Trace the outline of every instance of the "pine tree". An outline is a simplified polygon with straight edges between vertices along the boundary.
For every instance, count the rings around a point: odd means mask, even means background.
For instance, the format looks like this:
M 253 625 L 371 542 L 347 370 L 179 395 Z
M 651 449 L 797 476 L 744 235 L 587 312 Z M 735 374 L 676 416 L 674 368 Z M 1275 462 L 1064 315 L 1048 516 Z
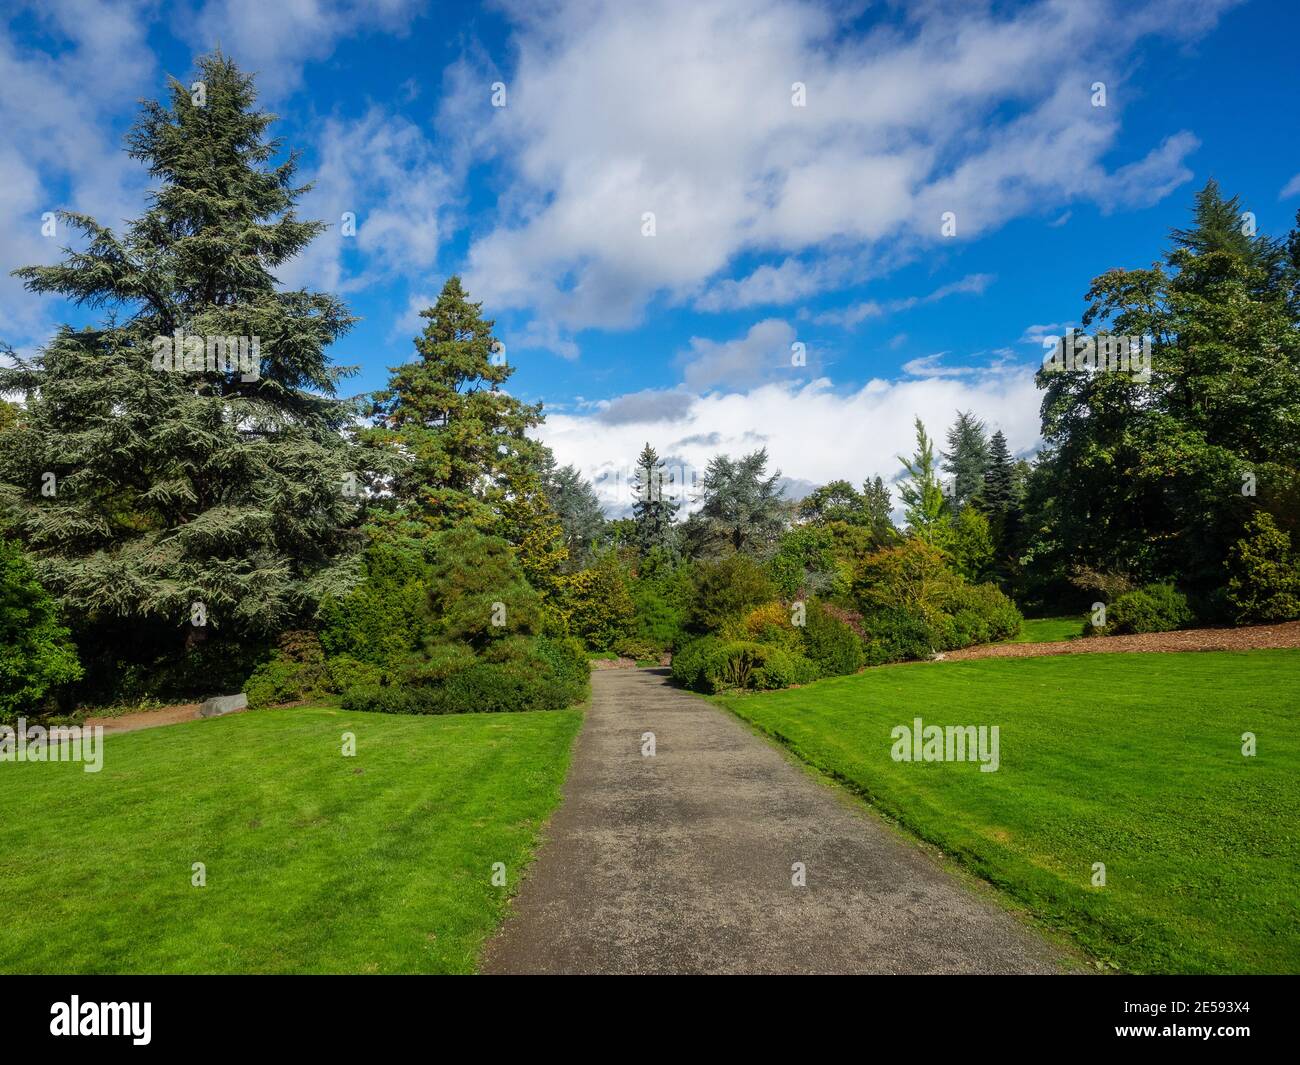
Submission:
M 1004 433 L 999 429 L 993 434 L 989 449 L 989 461 L 980 492 L 980 503 L 985 512 L 991 514 L 1005 514 L 1016 501 L 1015 482 L 1015 468 Z
M 513 492 L 519 492 L 538 466 L 540 444 L 524 435 L 543 421 L 541 404 L 526 404 L 500 388 L 515 372 L 502 356 L 503 349 L 492 333 L 493 321 L 482 318 L 480 303 L 470 302 L 458 276 L 448 278 L 434 306 L 420 313 L 428 323 L 415 343 L 420 359 L 392 369 L 388 388 L 376 393 L 373 411 L 377 425 L 361 435 L 368 445 L 398 451 L 412 460 L 396 475 L 392 486 L 395 503 L 436 530 L 468 521 L 486 531 L 496 531 L 502 502 Z
M 648 441 L 638 457 L 633 489 L 635 494 L 633 513 L 638 551 L 644 556 L 657 548 L 667 548 L 671 542 L 673 521 L 680 504 L 665 487 L 664 463 Z
M 340 372 L 325 351 L 354 321 L 340 301 L 329 294 L 279 290 L 273 271 L 304 249 L 326 227 L 296 217 L 295 154 L 273 163 L 281 144 L 265 136 L 274 117 L 257 109 L 253 80 L 220 53 L 197 61 L 206 100 L 172 80 L 169 106 L 148 102 L 127 140 L 130 155 L 145 164 L 158 183 L 146 212 L 118 233 L 83 214 L 62 214 L 63 222 L 88 238 L 84 250 L 66 249 L 62 263 L 15 270 L 31 292 L 59 294 L 80 305 L 110 309 L 101 325 L 78 330 L 65 325 L 34 359 L 0 371 L 0 392 L 26 396 L 21 422 L 0 435 L 0 475 L 14 531 L 31 553 L 35 570 L 80 630 L 97 625 L 102 636 L 145 653 L 159 654 L 170 637 L 193 645 L 210 631 L 263 635 L 311 612 L 322 595 L 348 586 L 360 512 L 354 451 L 341 435 L 352 408 L 335 396 Z
M 938 467 L 932 442 L 918 416 L 915 420 L 917 450 L 911 458 L 898 457 L 911 479 L 900 484 L 900 492 L 910 533 L 929 545 L 942 548 L 946 545 L 950 526 L 950 517 L 938 475 Z
M 951 498 L 954 511 L 959 512 L 975 495 L 981 487 L 990 459 L 989 444 L 984 423 L 971 412 L 959 412 L 956 421 L 947 434 L 948 451 L 943 453 L 943 469 L 952 475 Z

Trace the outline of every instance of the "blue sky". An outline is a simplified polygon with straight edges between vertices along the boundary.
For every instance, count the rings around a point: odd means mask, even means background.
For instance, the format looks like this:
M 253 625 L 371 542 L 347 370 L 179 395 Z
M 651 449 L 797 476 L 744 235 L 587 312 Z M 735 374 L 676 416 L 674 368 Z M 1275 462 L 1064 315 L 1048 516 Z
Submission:
M 283 116 L 276 132 L 302 153 L 303 175 L 317 183 L 302 209 L 336 225 L 284 274 L 283 282 L 340 292 L 363 321 L 334 351 L 337 362 L 361 366 L 356 391 L 382 386 L 388 367 L 411 357 L 418 312 L 455 271 L 498 324 L 519 396 L 547 403 L 547 442 L 596 481 L 613 511 L 627 502 L 616 488 L 645 440 L 690 472 L 715 455 L 766 447 L 795 490 L 836 477 L 896 476 L 917 414 L 939 435 L 957 408 L 973 408 L 1027 454 L 1037 443 L 1036 334 L 1078 321 L 1089 279 L 1108 268 L 1149 265 L 1208 175 L 1242 197 L 1264 232 L 1283 233 L 1300 207 L 1300 79 L 1294 57 L 1300 6 L 1286 1 L 808 4 L 787 0 L 439 5 L 411 0 L 96 4 L 56 0 L 0 7 L 0 226 L 0 269 L 56 259 L 61 242 L 40 236 L 41 214 L 61 208 L 87 211 L 111 226 L 139 211 L 147 178 L 119 148 L 139 98 L 161 96 L 169 73 L 189 82 L 193 57 L 217 44 L 259 77 L 265 105 Z M 30 352 L 62 321 L 86 317 L 55 300 L 28 295 L 8 277 L 0 281 L 0 338 Z M 357 236 L 341 237 L 338 220 L 356 214 Z M 791 344 L 805 345 L 807 365 L 791 366 Z M 956 236 L 940 232 L 945 211 L 955 214 Z M 1094 106 L 1094 82 L 1105 83 L 1105 107 Z M 493 84 L 505 85 L 505 106 L 493 107 Z M 643 235 L 644 212 L 654 212 L 655 235 Z

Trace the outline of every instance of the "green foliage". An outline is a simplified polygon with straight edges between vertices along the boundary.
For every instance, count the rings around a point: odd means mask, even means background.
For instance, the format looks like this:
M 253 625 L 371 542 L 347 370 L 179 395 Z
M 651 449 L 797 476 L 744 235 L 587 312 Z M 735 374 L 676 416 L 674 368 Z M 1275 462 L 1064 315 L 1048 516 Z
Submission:
M 604 533 L 606 522 L 600 503 L 589 481 L 585 480 L 575 466 L 556 467 L 554 457 L 549 449 L 543 449 L 541 461 L 541 478 L 547 498 L 561 525 L 564 545 L 567 549 L 569 567 L 583 567 L 591 561 L 593 551 Z
M 990 448 L 985 424 L 970 411 L 959 412 L 956 421 L 949 431 L 947 437 L 948 450 L 942 454 L 944 470 L 952 475 L 952 506 L 958 513 L 972 501 L 983 484 L 991 462 Z
M 82 670 L 67 631 L 59 624 L 54 600 L 37 581 L 28 562 L 16 544 L 0 539 L 0 722 L 14 720 L 17 716 L 36 713 L 53 687 L 79 680 Z
M 1045 475 L 1028 530 L 1027 558 L 1038 573 L 1065 574 L 1072 565 L 1130 572 L 1140 583 L 1175 580 L 1201 601 L 1224 584 L 1223 563 L 1255 504 L 1243 490 L 1243 478 L 1272 463 L 1293 470 L 1300 466 L 1300 323 L 1275 240 L 1242 234 L 1236 198 L 1225 199 L 1212 181 L 1198 194 L 1192 228 L 1176 231 L 1165 262 L 1144 270 L 1111 270 L 1093 280 L 1083 323 L 1099 334 L 1151 337 L 1151 372 L 1041 372 Z M 1261 494 L 1257 501 L 1272 511 L 1275 501 Z
M 325 652 L 331 656 L 343 655 L 377 666 L 418 650 L 433 633 L 433 621 L 428 604 L 428 587 L 434 542 L 427 538 L 421 541 L 408 539 L 383 539 L 372 542 L 362 557 L 362 580 L 346 596 L 326 598 L 319 613 L 319 636 Z
M 436 642 L 463 642 L 481 652 L 493 641 L 514 635 L 541 632 L 542 606 L 538 593 L 528 584 L 509 544 L 500 538 L 487 536 L 466 525 L 447 530 L 433 539 L 433 557 L 427 581 L 428 599 Z
M 483 656 L 475 656 L 464 649 L 435 657 L 430 668 L 426 663 L 401 673 L 387 686 L 360 686 L 348 689 L 341 700 L 344 709 L 416 714 L 491 713 L 565 709 L 586 697 L 589 681 L 589 665 L 585 652 L 577 640 L 513 636 L 494 643 Z
M 865 658 L 861 639 L 850 625 L 820 603 L 810 602 L 807 606 L 804 626 L 801 630 L 803 654 L 812 662 L 821 676 L 834 676 L 854 673 L 864 665 Z
M 178 655 L 187 638 L 191 606 L 204 603 L 211 633 L 261 639 L 311 615 L 322 596 L 351 583 L 364 495 L 344 490 L 359 479 L 358 455 L 344 437 L 353 409 L 335 396 L 342 371 L 332 366 L 326 350 L 354 321 L 340 301 L 329 294 L 282 290 L 275 275 L 325 229 L 323 223 L 296 218 L 295 157 L 266 135 L 274 116 L 258 110 L 252 80 L 220 53 L 198 60 L 207 106 L 196 106 L 186 85 L 171 81 L 169 106 L 148 102 L 127 138 L 129 152 L 158 179 L 143 216 L 114 231 L 81 214 L 63 214 L 63 222 L 86 237 L 84 250 L 68 251 L 61 263 L 16 270 L 31 292 L 55 294 L 85 307 L 110 309 L 103 323 L 78 330 L 66 324 L 34 358 L 0 370 L 0 393 L 24 396 L 24 416 L 0 436 L 0 470 L 10 530 L 32 551 L 37 577 L 59 600 L 79 633 L 95 628 L 94 641 L 133 653 L 143 628 L 165 641 L 150 648 Z M 223 339 L 243 338 L 243 363 L 231 358 Z
M 1172 631 L 1189 627 L 1194 619 L 1186 597 L 1172 585 L 1156 583 L 1143 586 L 1121 594 L 1107 610 L 1107 624 L 1101 628 L 1093 626 L 1090 618 L 1084 622 L 1084 635 L 1102 635 L 1135 634 Z
M 736 619 L 752 608 L 775 597 L 777 591 L 761 566 L 748 556 L 736 554 L 715 562 L 700 562 L 694 569 L 694 590 L 688 614 L 690 630 L 699 633 L 719 630 L 729 620 Z
M 900 497 L 904 505 L 909 533 L 928 545 L 943 547 L 947 541 L 950 516 L 938 474 L 938 467 L 932 442 L 918 416 L 915 420 L 916 450 L 911 458 L 898 457 L 911 479 L 903 482 L 900 488 Z
M 787 599 L 794 599 L 820 593 L 832 586 L 837 576 L 836 535 L 829 525 L 806 524 L 797 526 L 785 532 L 780 539 L 775 553 L 767 560 L 766 571 L 781 596 Z
M 687 644 L 674 658 L 671 675 L 677 683 L 692 690 L 708 694 L 730 689 L 766 690 L 811 682 L 818 676 L 816 665 L 805 657 L 778 645 L 742 640 L 726 640 L 713 636 L 706 636 Z
M 1232 548 L 1227 563 L 1229 575 L 1227 596 L 1239 623 L 1259 623 L 1289 620 L 1300 616 L 1300 567 L 1294 554 L 1290 538 L 1278 528 L 1272 516 L 1266 512 L 1260 512 L 1246 525 L 1245 534 Z
M 1018 632 L 1022 617 L 1009 598 L 992 584 L 971 585 L 947 566 L 943 553 L 913 537 L 897 547 L 879 551 L 864 562 L 853 587 L 862 609 L 867 663 L 872 665 L 907 659 L 926 658 L 932 654 L 984 642 L 1009 638 Z
M 640 553 L 644 555 L 652 551 L 669 549 L 673 538 L 673 521 L 681 503 L 674 497 L 672 488 L 665 492 L 665 484 L 664 463 L 648 441 L 637 459 L 636 475 L 633 487 L 635 498 L 632 513 L 635 530 L 635 542 Z
M 447 279 L 434 306 L 420 313 L 428 322 L 415 344 L 419 358 L 393 369 L 387 388 L 376 394 L 373 411 L 377 424 L 360 435 L 371 448 L 409 456 L 392 483 L 392 502 L 419 516 L 436 530 L 468 522 L 486 530 L 494 525 L 497 507 L 538 470 L 540 445 L 526 436 L 526 431 L 542 423 L 541 404 L 526 405 L 502 388 L 514 372 L 514 367 L 495 357 L 500 348 L 492 332 L 493 322 L 482 317 L 481 304 L 470 302 L 457 275 Z
M 709 464 L 701 481 L 703 496 L 700 510 L 688 521 L 685 534 L 697 557 L 733 552 L 764 555 L 773 545 L 786 524 L 788 508 L 779 494 L 780 471 L 767 475 L 768 456 L 764 448 L 736 460 L 718 455 Z
M 955 570 L 966 580 L 977 581 L 989 575 L 995 557 L 995 543 L 989 519 L 975 507 L 967 506 L 960 511 L 952 524 L 947 549 Z
M 291 702 L 332 689 L 332 679 L 319 638 L 314 633 L 303 631 L 292 631 L 283 633 L 273 656 L 255 669 L 244 686 L 250 708 L 255 709 Z
M 680 565 L 656 568 L 654 561 L 655 555 L 644 558 L 632 591 L 635 614 L 635 632 L 640 639 L 660 652 L 673 650 L 684 640 L 687 611 L 693 592 L 690 568 Z
M 616 556 L 610 553 L 600 559 L 595 566 L 572 575 L 567 581 L 566 604 L 571 632 L 582 639 L 590 649 L 599 651 L 613 649 L 620 640 L 630 635 L 636 624 L 636 608 Z

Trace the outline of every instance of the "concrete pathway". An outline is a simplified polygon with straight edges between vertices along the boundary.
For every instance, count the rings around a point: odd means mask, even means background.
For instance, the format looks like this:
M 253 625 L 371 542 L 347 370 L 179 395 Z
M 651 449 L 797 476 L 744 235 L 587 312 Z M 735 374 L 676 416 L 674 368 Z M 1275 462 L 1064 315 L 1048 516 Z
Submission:
M 593 674 L 593 697 L 559 809 L 502 932 L 488 944 L 483 968 L 500 973 L 1052 973 L 1069 964 L 1061 953 L 993 901 L 989 890 L 960 881 L 918 847 L 899 837 L 846 795 L 826 786 L 726 712 L 668 685 L 665 670 L 610 670 Z M 653 731 L 658 753 L 642 757 L 642 735 Z M 806 887 L 792 886 L 794 862 L 806 867 Z

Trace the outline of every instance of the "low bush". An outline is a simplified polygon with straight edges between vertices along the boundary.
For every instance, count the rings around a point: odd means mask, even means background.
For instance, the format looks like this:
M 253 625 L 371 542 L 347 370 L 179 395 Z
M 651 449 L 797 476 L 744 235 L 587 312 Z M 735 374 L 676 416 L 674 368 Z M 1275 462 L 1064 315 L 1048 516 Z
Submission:
M 282 634 L 272 657 L 258 666 L 243 685 L 250 708 L 255 709 L 291 702 L 332 688 L 331 677 L 319 639 L 310 632 L 295 630 Z
M 464 645 L 441 645 L 429 648 L 427 657 L 397 671 L 388 684 L 363 683 L 346 690 L 342 703 L 345 709 L 418 714 L 509 712 L 562 709 L 582 700 L 588 693 L 589 667 L 585 651 L 576 639 L 512 636 L 490 645 L 480 656 Z
M 1105 626 L 1093 626 L 1091 616 L 1084 622 L 1083 631 L 1085 635 L 1108 635 L 1135 634 L 1170 631 L 1188 627 L 1194 619 L 1186 597 L 1171 584 L 1150 584 L 1120 595 L 1107 611 Z
M 861 639 L 851 626 L 837 614 L 818 602 L 808 603 L 804 625 L 801 632 L 803 655 L 814 664 L 821 676 L 836 676 L 854 673 L 864 665 L 864 653 Z
M 689 644 L 673 658 L 673 677 L 676 682 L 692 690 L 709 694 L 732 689 L 767 690 L 811 682 L 819 677 L 816 665 L 804 656 L 777 645 L 744 640 L 725 640 L 712 636 L 705 636 Z

